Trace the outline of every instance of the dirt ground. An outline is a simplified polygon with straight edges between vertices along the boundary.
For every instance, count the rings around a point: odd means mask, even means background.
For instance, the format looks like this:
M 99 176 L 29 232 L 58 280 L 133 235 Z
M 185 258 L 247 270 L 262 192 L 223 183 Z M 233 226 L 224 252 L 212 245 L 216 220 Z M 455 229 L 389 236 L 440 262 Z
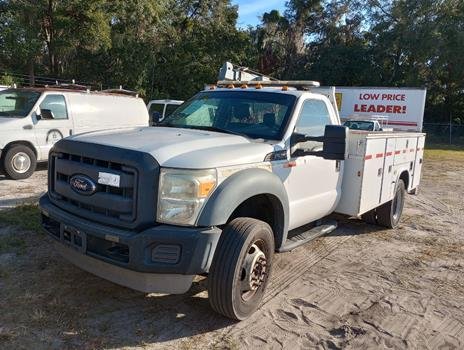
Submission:
M 50 248 L 50 241 L 44 233 L 26 231 L 0 222 L 0 349 L 64 349 L 68 348 L 155 349 L 255 348 L 288 349 L 370 349 L 374 348 L 413 349 L 464 349 L 464 152 L 436 152 L 427 153 L 421 191 L 418 196 L 408 196 L 402 224 L 395 230 L 385 230 L 354 220 L 341 219 L 339 230 L 292 252 L 278 255 L 271 284 L 262 306 L 250 319 L 239 323 L 229 321 L 211 311 L 207 300 L 206 279 L 199 278 L 188 294 L 179 296 L 145 295 L 113 284 L 82 271 L 68 263 Z M 45 189 L 46 176 L 43 170 L 29 180 L 17 184 L 0 178 L 0 208 L 14 205 L 18 196 L 30 202 Z M 13 238 L 21 243 L 12 244 Z

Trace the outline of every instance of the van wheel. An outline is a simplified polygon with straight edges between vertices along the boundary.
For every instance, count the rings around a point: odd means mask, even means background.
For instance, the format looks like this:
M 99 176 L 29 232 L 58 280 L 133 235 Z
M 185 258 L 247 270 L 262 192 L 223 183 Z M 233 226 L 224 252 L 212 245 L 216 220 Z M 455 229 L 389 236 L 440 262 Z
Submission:
M 397 184 L 394 198 L 390 201 L 377 208 L 377 223 L 382 226 L 390 228 L 396 228 L 400 221 L 402 214 L 404 206 L 405 194 L 405 186 L 404 181 L 400 179 Z
M 7 150 L 5 155 L 3 159 L 3 163 L 4 169 L 8 177 L 15 180 L 22 179 L 26 179 L 32 175 L 36 168 L 37 161 L 36 157 L 34 153 L 29 147 L 22 145 L 15 145 Z
M 215 311 L 229 318 L 237 320 L 243 320 L 247 318 L 257 309 L 261 302 L 271 273 L 274 250 L 274 238 L 272 230 L 267 223 L 251 218 L 237 218 L 230 222 L 222 232 L 212 263 L 208 279 L 208 291 L 210 304 Z

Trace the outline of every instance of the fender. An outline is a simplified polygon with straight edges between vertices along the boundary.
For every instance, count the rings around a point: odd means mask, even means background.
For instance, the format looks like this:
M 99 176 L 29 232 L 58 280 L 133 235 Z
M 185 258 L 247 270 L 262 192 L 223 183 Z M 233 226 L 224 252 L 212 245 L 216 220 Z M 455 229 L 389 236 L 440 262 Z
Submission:
M 278 199 L 281 203 L 284 217 L 282 232 L 275 232 L 276 236 L 276 248 L 285 242 L 288 230 L 289 206 L 287 194 L 283 184 L 279 178 L 273 173 L 263 169 L 255 168 L 240 171 L 232 175 L 222 182 L 214 191 L 211 196 L 207 201 L 197 220 L 196 226 L 217 226 L 226 224 L 228 220 L 236 208 L 245 201 L 253 196 L 265 194 L 272 195 Z

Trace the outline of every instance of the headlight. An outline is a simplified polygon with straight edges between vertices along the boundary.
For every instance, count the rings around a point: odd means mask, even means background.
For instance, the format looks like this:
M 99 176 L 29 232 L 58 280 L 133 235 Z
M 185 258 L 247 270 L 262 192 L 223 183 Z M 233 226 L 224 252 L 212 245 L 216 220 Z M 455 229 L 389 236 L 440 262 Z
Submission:
M 217 177 L 215 169 L 203 170 L 193 170 L 173 169 L 163 168 L 160 173 L 160 178 L 157 213 L 157 221 L 170 224 L 185 225 L 194 225 L 200 211 L 204 203 L 217 184 Z

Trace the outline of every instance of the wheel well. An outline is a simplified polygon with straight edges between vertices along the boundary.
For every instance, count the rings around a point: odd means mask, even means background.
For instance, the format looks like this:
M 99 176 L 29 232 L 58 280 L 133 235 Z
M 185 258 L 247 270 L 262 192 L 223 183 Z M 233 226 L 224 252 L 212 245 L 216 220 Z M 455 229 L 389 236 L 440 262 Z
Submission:
M 281 244 L 284 228 L 284 210 L 279 199 L 273 195 L 267 194 L 261 194 L 249 198 L 240 204 L 234 211 L 228 219 L 227 223 L 238 217 L 249 217 L 263 221 L 269 224 L 273 231 L 276 247 Z
M 399 179 L 403 180 L 403 181 L 405 185 L 405 189 L 408 190 L 409 186 L 409 175 L 408 171 L 403 171 L 400 176 Z
M 3 154 L 4 154 L 12 147 L 18 145 L 23 145 L 29 148 L 33 151 L 36 158 L 38 157 L 38 154 L 36 149 L 32 143 L 28 141 L 13 141 L 6 145 L 3 150 Z

